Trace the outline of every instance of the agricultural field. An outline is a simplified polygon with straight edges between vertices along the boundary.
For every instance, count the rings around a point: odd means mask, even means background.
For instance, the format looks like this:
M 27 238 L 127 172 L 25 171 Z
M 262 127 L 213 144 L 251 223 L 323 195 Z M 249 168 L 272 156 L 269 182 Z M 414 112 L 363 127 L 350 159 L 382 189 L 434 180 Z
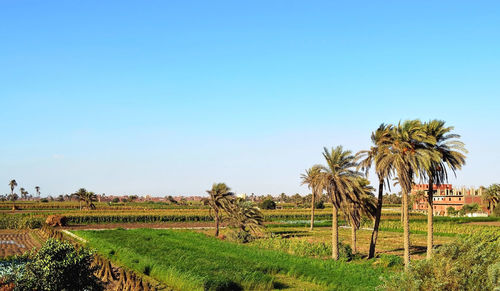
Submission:
M 178 290 L 217 290 L 223 288 L 253 290 L 288 289 L 287 283 L 291 278 L 298 286 L 294 287 L 307 286 L 313 290 L 371 290 L 380 284 L 380 276 L 385 276 L 387 272 L 380 268 L 371 266 L 371 262 L 360 262 L 352 264 L 340 261 L 326 260 L 291 255 L 280 251 L 266 250 L 258 247 L 227 242 L 198 233 L 186 231 L 141 229 L 129 230 L 120 230 L 102 231 L 74 231 L 75 234 L 88 241 L 88 245 L 94 248 L 114 261 L 150 276 Z
M 209 209 L 202 205 L 155 205 L 151 207 L 150 203 L 123 203 L 119 205 L 99 204 L 96 210 L 80 210 L 78 203 L 72 202 L 37 203 L 29 201 L 19 204 L 18 210 L 12 211 L 7 201 L 0 205 L 0 241 L 2 241 L 0 257 L 19 255 L 33 248 L 40 248 L 46 236 L 40 234 L 40 229 L 48 215 L 61 215 L 67 217 L 67 225 L 54 229 L 68 231 L 80 238 L 77 242 L 85 245 L 110 261 L 116 270 L 120 268 L 131 270 L 136 274 L 160 283 L 168 289 L 179 290 L 300 290 L 370 290 L 383 285 L 385 280 L 395 274 L 400 274 L 403 269 L 402 259 L 403 251 L 402 244 L 403 230 L 398 206 L 392 205 L 383 209 L 375 259 L 367 260 L 372 224 L 371 220 L 364 218 L 357 233 L 357 253 L 351 254 L 351 230 L 342 213 L 339 217 L 339 236 L 341 243 L 341 258 L 338 262 L 331 259 L 331 205 L 316 210 L 314 231 L 309 230 L 310 213 L 308 208 L 288 207 L 272 210 L 263 210 L 265 228 L 262 235 L 244 244 L 229 237 L 234 230 L 222 222 L 219 238 L 214 237 L 214 220 Z M 434 230 L 434 245 L 438 247 L 450 245 L 475 232 L 500 232 L 498 217 L 435 217 Z M 411 259 L 417 261 L 425 259 L 427 226 L 426 216 L 419 213 L 410 213 Z M 66 234 L 65 239 L 75 239 Z

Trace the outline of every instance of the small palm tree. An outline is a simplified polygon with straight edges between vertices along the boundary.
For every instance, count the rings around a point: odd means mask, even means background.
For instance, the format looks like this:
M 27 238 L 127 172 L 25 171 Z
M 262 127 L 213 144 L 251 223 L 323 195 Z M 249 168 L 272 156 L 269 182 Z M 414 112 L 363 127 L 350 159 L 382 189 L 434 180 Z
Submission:
M 38 198 L 40 198 L 40 186 L 35 186 L 35 188 Z
M 314 165 L 314 166 L 304 172 L 306 173 L 301 175 L 301 185 L 307 185 L 309 189 L 311 189 L 312 193 L 311 206 L 311 221 L 310 230 L 313 230 L 314 222 L 314 218 L 315 202 L 316 198 L 320 198 L 323 191 L 323 181 L 321 178 L 321 169 L 322 169 L 320 165 Z
M 222 215 L 222 211 L 228 212 L 231 211 L 233 201 L 235 198 L 234 193 L 230 192 L 230 188 L 224 183 L 214 183 L 211 189 L 206 191 L 209 195 L 208 203 L 211 208 L 211 212 L 215 212 L 213 214 L 216 226 L 215 234 L 216 238 L 219 234 L 219 227 Z
M 377 209 L 377 201 L 373 194 L 374 188 L 369 185 L 369 181 L 364 178 L 358 178 L 356 182 L 359 184 L 354 189 L 357 193 L 357 200 L 355 203 L 346 201 L 342 205 L 342 211 L 345 217 L 346 221 L 348 221 L 351 226 L 351 237 L 352 241 L 351 246 L 353 254 L 357 253 L 357 230 L 359 230 L 361 223 L 362 217 L 365 216 L 371 219 L 374 219 Z
M 368 258 L 373 258 L 375 255 L 375 251 L 381 217 L 383 201 L 383 195 L 384 185 L 385 183 L 390 190 L 389 180 L 391 176 L 392 164 L 388 163 L 384 163 L 385 159 L 382 159 L 389 153 L 389 149 L 392 143 L 392 125 L 381 124 L 377 130 L 371 134 L 371 140 L 373 144 L 370 150 L 357 152 L 357 158 L 361 160 L 357 168 L 364 171 L 367 177 L 370 168 L 375 164 L 375 171 L 378 177 L 379 186 L 378 187 L 378 194 L 377 205 L 373 229 L 370 242 L 370 245 Z
M 491 214 L 493 211 L 497 206 L 500 202 L 500 184 L 493 184 L 487 188 L 483 193 L 482 195 L 482 199 L 486 204 L 487 202 L 487 208 Z
M 12 179 L 9 183 L 9 185 L 11 189 L 11 196 L 14 197 L 14 191 L 15 187 L 19 186 L 18 185 L 15 179 Z M 13 201 L 13 210 L 16 210 L 15 200 L 17 200 L 17 198 L 11 201 Z
M 247 233 L 258 234 L 262 234 L 263 227 L 264 217 L 262 213 L 259 208 L 254 205 L 251 201 L 247 201 L 242 198 L 236 198 L 238 199 L 233 199 L 232 204 L 228 213 L 227 220 L 230 226 L 236 227 L 241 231 Z
M 357 203 L 358 199 L 356 190 L 357 184 L 356 179 L 362 176 L 360 172 L 354 171 L 357 165 L 355 162 L 355 158 L 350 151 L 344 150 L 342 146 L 338 146 L 330 151 L 325 147 L 323 154 L 327 164 L 322 169 L 322 177 L 324 185 L 333 205 L 332 210 L 332 258 L 337 261 L 339 257 L 338 244 L 338 211 L 343 203 Z
M 431 159 L 429 163 L 423 168 L 423 175 L 427 176 L 428 182 L 427 206 L 428 212 L 427 249 L 427 259 L 431 259 L 433 246 L 433 202 L 434 184 L 438 186 L 447 181 L 448 177 L 447 169 L 449 169 L 454 173 L 462 167 L 465 163 L 465 154 L 467 151 L 463 143 L 459 141 L 460 135 L 451 133 L 455 127 L 446 127 L 444 121 L 438 120 L 432 120 L 424 124 L 423 129 L 426 135 L 433 140 L 429 143 L 425 143 L 427 150 L 432 151 L 438 155 L 438 159 Z

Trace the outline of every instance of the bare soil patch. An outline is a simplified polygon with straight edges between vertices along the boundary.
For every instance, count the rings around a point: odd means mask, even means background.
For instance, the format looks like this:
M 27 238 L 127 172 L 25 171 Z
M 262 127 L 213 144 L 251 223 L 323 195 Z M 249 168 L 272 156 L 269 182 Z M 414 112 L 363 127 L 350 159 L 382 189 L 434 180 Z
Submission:
M 0 230 L 0 257 L 6 257 L 14 255 L 20 255 L 34 248 L 38 248 L 41 246 L 39 241 L 33 237 L 37 236 L 33 231 L 25 230 Z

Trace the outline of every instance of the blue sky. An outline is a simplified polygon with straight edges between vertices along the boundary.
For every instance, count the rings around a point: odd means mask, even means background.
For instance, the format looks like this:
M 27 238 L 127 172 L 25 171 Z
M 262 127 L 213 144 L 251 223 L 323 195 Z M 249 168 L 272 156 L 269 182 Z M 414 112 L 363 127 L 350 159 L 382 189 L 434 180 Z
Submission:
M 216 181 L 223 181 L 240 193 L 272 194 L 306 192 L 298 177 L 309 166 L 322 162 L 322 148 L 340 145 L 355 151 L 370 147 L 369 134 L 381 123 L 411 118 L 429 119 L 439 118 L 454 126 L 469 150 L 467 165 L 450 182 L 458 185 L 477 186 L 500 182 L 500 130 L 500 3 L 496 1 L 114 1 L 8 1 L 0 1 L 0 133 L 0 181 L 5 181 L 3 193 L 9 192 L 8 181 L 14 178 L 31 193 L 37 184 L 44 194 L 70 193 L 82 187 L 102 194 L 200 195 Z

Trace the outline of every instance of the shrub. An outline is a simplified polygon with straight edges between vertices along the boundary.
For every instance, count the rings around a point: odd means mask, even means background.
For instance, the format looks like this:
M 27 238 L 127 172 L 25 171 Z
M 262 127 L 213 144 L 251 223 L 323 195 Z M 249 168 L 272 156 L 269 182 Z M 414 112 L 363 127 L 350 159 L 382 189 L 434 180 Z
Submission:
M 98 269 L 90 266 L 93 259 L 93 255 L 89 250 L 82 248 L 77 250 L 73 245 L 53 239 L 48 239 L 38 252 L 34 252 L 30 254 L 30 261 L 25 265 L 24 270 L 19 278 L 15 281 L 16 290 L 104 290 L 98 278 L 93 273 Z
M 266 199 L 261 203 L 260 208 L 267 210 L 277 209 L 276 208 L 276 204 L 273 200 L 269 199 Z
M 457 240 L 450 244 L 442 246 L 436 250 L 431 260 L 424 260 L 413 262 L 408 271 L 394 276 L 385 282 L 384 288 L 388 290 L 497 290 L 500 286 L 500 258 L 498 255 L 500 252 L 500 232 L 496 231 L 490 232 L 480 232 Z
M 315 208 L 318 209 L 324 209 L 325 207 L 325 206 L 323 201 L 320 201 L 315 203 Z
M 454 207 L 451 206 L 447 208 L 447 212 L 449 216 L 454 216 L 458 214 L 458 213 L 457 209 L 456 211 Z
M 121 202 L 120 201 L 120 199 L 118 198 L 113 198 L 112 202 L 115 203 Z
M 242 243 L 246 243 L 251 241 L 255 239 L 254 238 L 249 232 L 235 229 L 235 230 L 230 231 L 227 235 L 227 239 L 231 241 Z

